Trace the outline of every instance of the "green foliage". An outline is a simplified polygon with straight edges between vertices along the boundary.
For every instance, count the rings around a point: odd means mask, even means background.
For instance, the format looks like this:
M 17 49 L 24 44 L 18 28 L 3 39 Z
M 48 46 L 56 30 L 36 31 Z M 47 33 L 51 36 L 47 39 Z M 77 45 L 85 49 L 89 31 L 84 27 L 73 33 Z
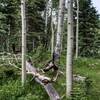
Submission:
M 91 95 L 92 87 L 92 82 L 90 78 L 85 78 L 87 79 L 83 82 L 80 82 L 74 83 L 74 87 L 72 97 L 73 100 L 88 100 L 88 96 Z
M 43 68 L 43 67 L 51 58 L 50 59 L 50 55 L 51 57 L 50 52 L 48 52 L 45 48 L 44 46 L 43 48 L 42 44 L 40 47 L 39 45 L 37 49 L 36 47 L 32 52 L 29 53 L 29 57 L 31 57 L 34 64 L 34 66 L 38 66 L 39 68 L 39 66 Z
M 19 9 L 19 1 L 17 0 L 8 0 L 10 1 L 6 0 L 1 0 L 0 3 L 0 16 L 3 16 L 1 17 L 0 18 L 0 27 L 1 25 L 0 30 L 0 37 L 1 43 L 0 41 L 1 51 L 8 51 L 7 48 L 8 50 L 8 46 L 10 46 L 11 47 L 15 40 L 14 41 L 13 38 L 15 39 L 14 36 L 14 35 L 18 35 L 19 34 L 20 26 L 22 26 L 18 23 L 20 23 L 19 17 L 20 19 L 19 11 L 18 13 Z M 9 41 L 9 44 L 8 43 Z M 11 51 L 11 48 L 10 49 Z
M 41 32 L 42 31 L 43 33 L 44 29 L 44 23 L 43 19 L 41 15 L 41 13 L 44 9 L 45 8 L 45 4 L 44 0 L 37 0 L 39 1 L 35 0 L 28 0 L 28 2 L 26 2 L 27 11 L 26 9 L 28 24 L 27 22 L 28 26 L 27 24 L 28 28 L 27 26 L 28 30 L 28 33 L 33 32 Z
M 22 88 L 21 83 L 19 79 L 15 80 L 10 80 L 5 83 L 6 84 L 0 85 L 0 100 L 9 100 L 7 99 L 12 100 L 39 100 L 37 99 L 41 100 L 45 100 L 44 99 L 48 100 L 48 96 L 47 95 L 43 89 L 39 84 L 35 83 L 35 81 L 31 81 L 27 83 L 25 87 L 23 87 Z
M 48 100 L 48 97 L 45 91 L 42 87 L 42 86 L 38 84 L 33 80 L 31 80 L 32 78 L 32 76 L 28 76 L 26 86 L 24 87 L 21 86 L 21 80 L 18 76 L 20 75 L 18 75 L 19 71 L 16 69 L 10 66 L 8 67 L 1 67 L 0 70 L 0 100 L 9 100 L 7 99 L 12 100 L 36 100 L 41 99 L 39 100 L 44 100 L 45 97 L 46 99 L 47 100 Z
M 82 56 L 89 57 L 98 56 L 98 52 L 100 49 L 96 42 L 97 40 L 98 33 L 97 29 L 99 29 L 99 22 L 98 24 L 99 20 L 99 16 L 97 12 L 95 6 L 94 8 L 91 0 L 79 0 L 80 9 L 79 16 L 79 55 Z
M 53 4 L 53 8 L 58 9 L 59 1 L 60 0 L 52 0 Z
M 1 66 L 0 69 L 0 85 L 4 85 L 7 81 L 16 79 L 17 77 L 18 79 L 19 74 L 18 76 L 19 71 L 13 67 L 9 66 L 3 67 L 5 66 Z
M 18 75 L 19 71 L 12 67 L 9 66 L 5 67 L 0 67 L 0 100 L 35 100 L 49 100 L 49 98 L 43 87 L 36 83 L 34 79 L 32 80 L 31 81 L 32 77 L 31 75 L 27 76 L 27 83 L 24 89 L 21 85 L 21 79 L 19 78 L 20 76 Z M 100 98 L 100 91 L 99 93 L 100 87 L 100 80 L 99 75 L 100 67 L 99 69 L 100 63 L 99 59 L 94 59 L 80 58 L 74 61 L 74 73 L 79 75 L 87 77 L 85 81 L 83 82 L 74 82 L 73 87 L 74 85 L 73 93 L 73 97 L 67 100 L 99 100 Z M 65 56 L 61 56 L 61 58 L 59 64 L 59 68 L 64 74 L 65 75 L 59 74 L 57 81 L 58 82 L 53 83 L 54 86 L 58 93 L 60 94 L 61 100 L 66 100 L 65 91 L 66 87 L 65 78 L 66 80 L 65 73 Z M 36 52 L 38 51 L 34 51 L 34 56 L 36 57 L 32 57 L 34 62 L 35 59 L 37 59 L 36 65 L 38 68 L 38 65 L 42 67 L 46 62 L 47 59 L 49 59 L 50 55 L 46 55 L 48 54 L 48 52 L 43 54 L 42 57 L 43 57 L 44 54 L 44 58 L 42 58 L 40 56 L 41 53 L 46 52 L 43 49 L 43 47 L 39 47 L 38 49 L 40 53 L 40 54 L 36 55 L 37 54 Z M 39 60 L 39 56 L 40 58 L 43 60 Z M 31 52 L 30 55 L 33 55 Z M 42 49 L 42 52 L 41 51 Z
M 0 3 L 0 41 L 1 39 L 0 45 L 1 49 L 0 50 L 2 51 L 6 51 L 11 52 L 12 50 L 15 54 L 15 52 L 16 51 L 20 51 L 21 49 L 21 21 L 20 4 L 21 6 L 20 0 L 1 0 Z M 44 39 L 41 38 L 44 38 L 44 32 L 43 34 L 44 30 L 44 17 L 43 19 L 42 14 L 45 8 L 45 1 L 43 0 L 30 0 L 26 1 L 26 12 L 27 28 L 27 39 L 28 51 L 33 50 L 33 39 L 35 43 L 35 47 L 37 47 L 41 44 L 38 43 L 43 43 L 40 41 Z M 13 48 L 15 48 L 15 51 L 14 52 Z
M 100 66 L 100 62 L 99 59 L 95 59 L 91 58 L 90 59 L 84 58 L 80 58 L 76 60 L 75 60 L 74 64 L 75 68 L 74 66 L 74 72 L 75 74 L 79 74 L 83 76 L 87 77 L 87 78 L 84 84 L 83 83 L 80 85 L 78 85 L 78 88 L 75 89 L 77 90 L 79 88 L 81 93 L 81 91 L 85 92 L 83 94 L 85 93 L 85 96 L 81 95 L 84 97 L 86 97 L 86 100 L 99 100 L 100 98 L 99 94 L 100 95 L 99 89 L 100 89 L 99 83 L 100 85 L 100 79 L 98 78 L 100 69 L 99 66 Z M 77 85 L 76 83 L 75 86 L 76 87 L 77 87 Z M 78 91 L 74 92 L 77 93 L 77 92 Z

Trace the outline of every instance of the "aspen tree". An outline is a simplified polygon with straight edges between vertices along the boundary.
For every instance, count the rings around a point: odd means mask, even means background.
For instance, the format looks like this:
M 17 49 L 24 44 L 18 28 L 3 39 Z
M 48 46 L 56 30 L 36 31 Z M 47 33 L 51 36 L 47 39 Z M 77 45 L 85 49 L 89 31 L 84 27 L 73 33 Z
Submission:
M 21 11 L 22 25 L 22 85 L 24 85 L 26 80 L 26 56 L 25 58 L 26 52 L 26 22 L 25 9 L 25 0 L 21 0 Z
M 48 21 L 48 2 L 50 1 L 46 0 L 44 1 L 46 1 L 46 5 L 45 14 L 45 32 L 47 35 L 47 31 Z
M 67 35 L 68 33 L 67 38 L 67 48 L 66 63 L 66 96 L 70 97 L 72 92 L 72 85 L 73 75 L 72 77 L 73 71 L 73 42 L 74 38 L 73 29 L 73 0 L 68 0 L 68 20 L 67 25 L 68 23 L 67 27 L 67 29 L 68 27 L 67 32 L 68 30 Z
M 50 0 L 51 2 L 51 56 L 53 54 L 54 48 L 54 30 L 53 17 L 53 4 L 52 0 Z
M 56 38 L 56 44 L 54 54 L 55 52 L 55 57 L 56 59 L 55 60 L 59 58 L 60 57 L 61 47 L 61 42 L 63 29 L 63 26 L 64 22 L 63 24 L 64 20 L 64 12 L 65 4 L 65 0 L 59 0 L 59 6 L 58 19 L 57 33 Z
M 78 58 L 78 40 L 79 28 L 79 0 L 75 0 L 77 1 L 77 18 L 76 31 L 76 58 Z

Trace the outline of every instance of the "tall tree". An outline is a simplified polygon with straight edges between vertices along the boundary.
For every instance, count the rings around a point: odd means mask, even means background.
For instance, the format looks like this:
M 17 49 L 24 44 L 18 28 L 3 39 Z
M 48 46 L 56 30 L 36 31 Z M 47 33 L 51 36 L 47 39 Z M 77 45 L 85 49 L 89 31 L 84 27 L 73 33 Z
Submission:
M 69 96 L 67 97 L 71 96 L 72 92 L 72 85 L 73 75 L 72 77 L 73 73 L 73 42 L 74 38 L 73 29 L 73 0 L 68 0 L 68 24 L 67 22 L 68 26 L 67 24 L 68 29 L 66 30 L 68 31 L 67 35 L 68 33 L 67 38 L 67 48 L 66 63 L 66 96 Z
M 48 7 L 49 3 L 49 0 L 46 0 L 46 4 L 45 15 L 45 32 L 47 35 L 47 29 L 48 21 L 48 17 L 49 5 Z
M 54 48 L 54 30 L 53 17 L 53 4 L 52 0 L 51 1 L 51 56 L 53 54 Z
M 45 29 L 45 19 L 43 15 L 43 14 L 45 7 L 45 1 L 43 0 L 28 0 L 26 3 L 27 12 L 26 10 L 27 27 L 27 44 L 28 52 L 33 51 L 33 47 L 32 49 L 33 45 L 33 40 L 34 42 L 34 48 L 36 48 L 41 45 L 45 44 L 45 41 L 47 41 L 47 36 L 44 31 Z
M 4 50 L 7 51 L 11 52 L 12 50 L 12 46 L 11 48 L 12 44 L 16 44 L 14 43 L 18 44 L 18 40 L 17 42 L 15 41 L 19 38 L 18 35 L 20 28 L 20 23 L 19 25 L 20 20 L 18 19 L 20 19 L 19 8 L 19 1 L 17 0 L 8 0 L 10 1 L 6 0 L 1 0 L 0 3 L 0 10 L 1 14 L 0 15 L 3 14 L 4 18 L 1 19 L 0 21 L 1 21 L 3 26 L 2 27 L 1 29 L 5 30 L 1 32 L 5 32 L 5 33 L 1 35 L 3 36 L 2 39 L 4 46 L 5 44 L 4 48 L 5 46 Z M 7 41 L 3 41 L 3 39 L 5 40 Z
M 99 54 L 97 53 L 99 49 L 98 48 L 95 41 L 96 41 L 96 34 L 98 34 L 97 29 L 99 28 L 98 25 L 99 20 L 99 16 L 95 8 L 94 6 L 93 8 L 92 1 L 90 0 L 79 0 L 80 9 L 79 18 L 79 27 L 80 25 L 79 30 L 79 55 L 82 56 L 88 57 L 93 56 L 95 56 Z
M 59 6 L 58 19 L 57 33 L 56 36 L 56 44 L 55 48 L 54 53 L 55 60 L 59 58 L 60 57 L 61 47 L 61 42 L 63 29 L 63 26 L 64 22 L 63 24 L 64 20 L 64 12 L 65 4 L 65 0 L 59 0 Z
M 76 28 L 76 58 L 78 58 L 78 47 L 79 49 L 78 44 L 78 37 L 79 33 L 78 35 L 79 31 L 79 0 L 76 0 L 77 4 L 77 12 L 76 10 L 77 15 L 76 18 L 77 16 Z
M 25 0 L 21 0 L 21 10 L 22 24 L 22 85 L 24 85 L 26 80 L 26 56 L 25 58 L 26 54 L 26 21 L 25 8 Z

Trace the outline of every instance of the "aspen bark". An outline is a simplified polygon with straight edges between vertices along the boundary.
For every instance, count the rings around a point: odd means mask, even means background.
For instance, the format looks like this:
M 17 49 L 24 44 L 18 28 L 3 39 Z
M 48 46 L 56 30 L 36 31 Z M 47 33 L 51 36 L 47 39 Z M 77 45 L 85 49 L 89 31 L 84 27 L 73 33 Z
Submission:
M 76 58 L 78 58 L 78 41 L 79 29 L 79 0 L 75 0 L 77 1 L 77 18 L 76 31 Z
M 66 0 L 59 0 L 59 6 L 58 19 L 57 33 L 56 38 L 56 44 L 54 53 L 55 55 L 55 60 L 59 58 L 60 57 L 61 47 L 61 42 L 63 29 L 64 15 L 65 1 Z
M 26 22 L 25 9 L 25 0 L 21 0 L 21 11 L 22 25 L 22 85 L 24 85 L 26 80 L 26 56 L 25 58 L 26 52 Z
M 52 32 L 51 43 L 51 56 L 53 54 L 54 48 L 54 32 L 53 23 L 51 21 L 51 28 Z
M 48 0 L 46 0 L 46 4 L 45 15 L 45 32 L 47 35 L 47 31 L 48 21 Z
M 72 87 L 73 73 L 73 42 L 74 38 L 73 27 L 73 0 L 68 0 L 68 20 L 67 25 L 68 23 L 67 28 L 68 28 L 67 31 L 68 31 L 67 35 L 68 33 L 67 38 L 67 48 L 66 63 L 66 96 L 70 97 L 72 93 Z
M 53 4 L 52 0 L 51 1 L 51 35 L 52 33 L 51 38 L 51 56 L 53 54 L 54 48 L 54 29 L 53 25 L 54 27 L 53 21 L 53 17 L 52 12 L 53 14 L 53 9 L 52 4 L 53 6 L 52 2 Z

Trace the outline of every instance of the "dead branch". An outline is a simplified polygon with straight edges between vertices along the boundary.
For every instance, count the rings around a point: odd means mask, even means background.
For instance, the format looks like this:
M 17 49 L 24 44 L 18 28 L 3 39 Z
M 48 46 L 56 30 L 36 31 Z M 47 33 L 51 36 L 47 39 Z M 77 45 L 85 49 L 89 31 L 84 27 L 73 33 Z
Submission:
M 35 67 L 34 67 L 28 62 L 26 62 L 26 68 L 27 72 L 33 75 L 34 76 L 35 74 L 36 77 L 35 78 L 36 82 L 40 83 L 45 89 L 48 94 L 50 98 L 50 100 L 60 100 L 60 98 L 58 94 L 54 88 L 51 83 L 51 79 L 47 77 L 43 76 L 45 75 L 40 75 L 37 71 Z

